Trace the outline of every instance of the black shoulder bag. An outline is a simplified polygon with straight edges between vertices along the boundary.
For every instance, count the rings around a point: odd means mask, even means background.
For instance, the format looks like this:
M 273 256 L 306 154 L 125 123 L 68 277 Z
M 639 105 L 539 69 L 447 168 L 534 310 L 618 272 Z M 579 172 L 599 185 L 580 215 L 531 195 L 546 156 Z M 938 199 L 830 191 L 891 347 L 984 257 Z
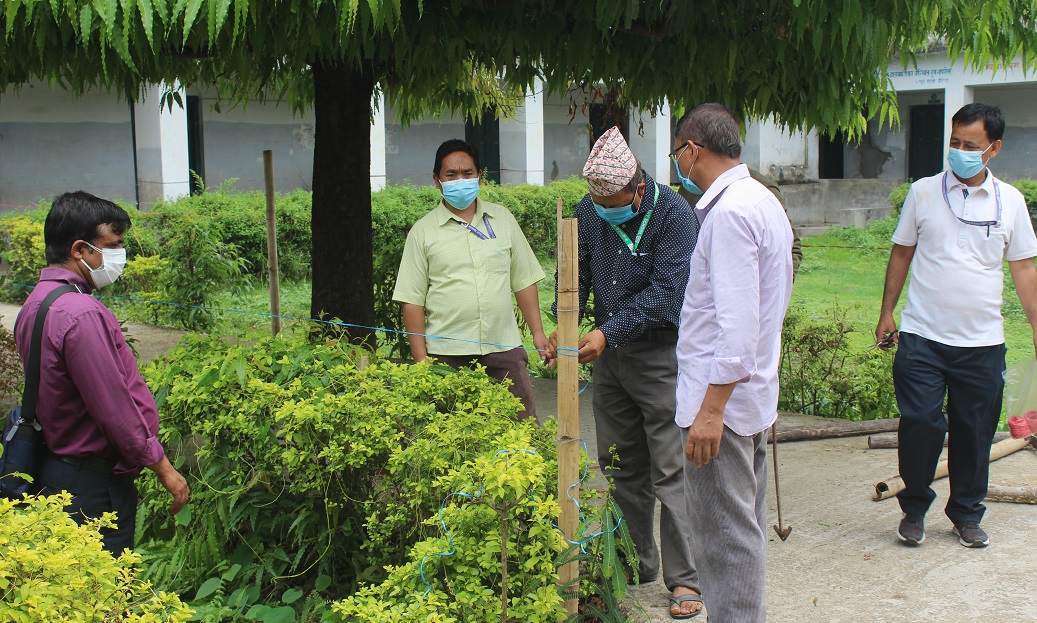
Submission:
M 69 292 L 77 292 L 79 288 L 69 285 L 56 288 L 48 294 L 40 306 L 34 322 L 27 365 L 25 372 L 25 382 L 21 405 L 10 411 L 5 422 L 0 459 L 0 497 L 11 499 L 21 499 L 24 493 L 36 494 L 40 487 L 38 481 L 41 455 L 43 451 L 43 436 L 36 415 L 41 369 L 41 347 L 45 317 L 52 303 L 59 297 Z M 33 477 L 33 484 L 14 474 L 25 474 Z

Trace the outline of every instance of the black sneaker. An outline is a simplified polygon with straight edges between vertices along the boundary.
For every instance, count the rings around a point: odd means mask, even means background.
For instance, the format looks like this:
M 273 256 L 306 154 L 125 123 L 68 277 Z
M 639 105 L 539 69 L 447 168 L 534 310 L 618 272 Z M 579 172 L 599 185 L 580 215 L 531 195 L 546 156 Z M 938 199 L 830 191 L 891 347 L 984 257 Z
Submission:
M 954 523 L 953 533 L 958 536 L 960 544 L 966 547 L 973 548 L 980 548 L 989 545 L 989 538 L 987 534 L 976 521 L 966 521 L 958 523 Z
M 910 546 L 916 546 L 921 544 L 925 540 L 924 519 L 922 516 L 911 516 L 904 514 L 898 526 L 897 533 L 899 540 Z

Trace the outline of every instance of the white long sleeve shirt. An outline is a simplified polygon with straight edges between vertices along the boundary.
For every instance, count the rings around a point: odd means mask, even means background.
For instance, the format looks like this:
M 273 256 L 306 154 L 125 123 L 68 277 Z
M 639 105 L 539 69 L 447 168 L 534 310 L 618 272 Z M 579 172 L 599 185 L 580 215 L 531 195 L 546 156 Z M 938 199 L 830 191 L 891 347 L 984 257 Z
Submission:
M 737 434 L 749 437 L 769 427 L 777 417 L 778 377 L 782 323 L 790 300 L 793 273 L 791 257 L 792 231 L 782 206 L 770 191 L 750 177 L 747 167 L 740 164 L 721 175 L 705 192 L 696 209 L 701 226 L 697 245 L 692 255 L 689 279 L 684 298 L 677 349 L 678 367 L 676 423 L 684 428 L 693 424 L 709 385 L 737 384 L 724 410 L 724 424 Z

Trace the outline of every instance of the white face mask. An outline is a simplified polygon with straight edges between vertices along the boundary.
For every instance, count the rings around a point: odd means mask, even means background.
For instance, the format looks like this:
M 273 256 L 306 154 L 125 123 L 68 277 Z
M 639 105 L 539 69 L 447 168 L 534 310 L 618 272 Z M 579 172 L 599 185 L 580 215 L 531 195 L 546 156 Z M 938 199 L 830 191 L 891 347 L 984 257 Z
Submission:
M 100 252 L 102 256 L 102 264 L 96 269 L 91 268 L 82 258 L 81 261 L 88 268 L 95 288 L 99 289 L 114 283 L 122 273 L 126 263 L 126 251 L 124 248 L 112 249 L 100 249 L 87 242 L 88 246 L 95 250 Z

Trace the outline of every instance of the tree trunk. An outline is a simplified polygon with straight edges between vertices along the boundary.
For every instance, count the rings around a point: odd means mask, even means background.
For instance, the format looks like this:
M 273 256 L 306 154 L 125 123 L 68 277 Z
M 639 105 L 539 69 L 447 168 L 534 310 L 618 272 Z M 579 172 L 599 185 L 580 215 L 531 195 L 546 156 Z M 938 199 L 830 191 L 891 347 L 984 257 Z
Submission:
M 370 165 L 370 128 L 371 100 L 375 84 L 370 66 L 354 67 L 344 60 L 336 63 L 319 63 L 313 66 L 314 88 L 315 143 L 313 161 L 312 224 L 312 278 L 311 317 L 338 320 L 353 326 L 345 327 L 350 341 L 375 346 L 375 334 L 371 327 L 375 326 L 373 285 Z

